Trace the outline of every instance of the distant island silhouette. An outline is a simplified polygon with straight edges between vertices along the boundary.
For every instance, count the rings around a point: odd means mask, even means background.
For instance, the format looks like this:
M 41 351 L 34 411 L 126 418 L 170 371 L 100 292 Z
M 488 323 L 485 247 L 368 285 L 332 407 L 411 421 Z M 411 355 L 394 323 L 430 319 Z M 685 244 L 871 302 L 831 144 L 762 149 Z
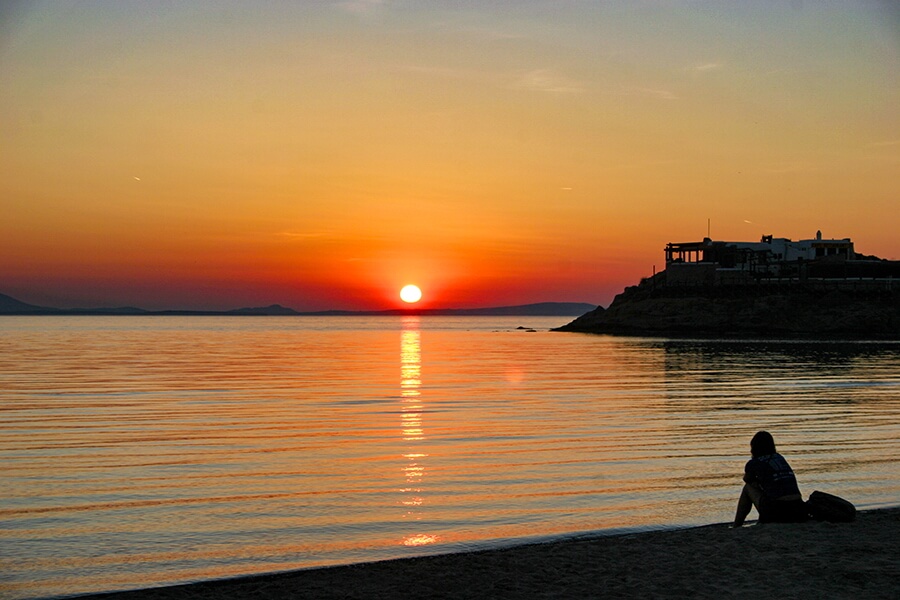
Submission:
M 44 315 L 91 316 L 281 316 L 403 316 L 408 315 L 433 316 L 578 316 L 595 309 L 597 305 L 586 303 L 560 302 L 546 302 L 521 305 L 477 308 L 468 309 L 448 308 L 423 309 L 415 308 L 369 311 L 332 310 L 306 312 L 302 312 L 277 304 L 261 307 L 249 307 L 223 311 L 191 310 L 147 310 L 135 307 L 89 308 L 66 309 L 33 305 L 4 294 L 0 294 L 0 315 L 21 315 L 40 316 Z
M 850 238 L 826 239 L 818 231 L 815 238 L 797 241 L 765 235 L 760 242 L 723 242 L 705 238 L 702 242 L 671 243 L 666 246 L 666 269 L 627 288 L 606 308 L 599 307 L 556 330 L 561 331 L 647 336 L 758 337 L 820 338 L 900 340 L 900 262 L 856 253 Z

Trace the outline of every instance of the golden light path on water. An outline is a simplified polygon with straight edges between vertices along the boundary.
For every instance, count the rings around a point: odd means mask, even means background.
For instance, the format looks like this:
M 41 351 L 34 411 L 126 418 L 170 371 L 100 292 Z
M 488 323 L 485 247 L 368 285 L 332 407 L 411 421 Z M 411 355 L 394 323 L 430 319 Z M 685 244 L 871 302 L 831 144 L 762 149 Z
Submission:
M 423 488 L 426 471 L 425 462 L 429 454 L 415 451 L 415 444 L 425 438 L 423 426 L 423 401 L 420 390 L 422 382 L 421 346 L 418 316 L 403 317 L 403 329 L 401 333 L 400 356 L 401 379 L 400 383 L 402 408 L 401 415 L 402 439 L 408 446 L 408 451 L 402 456 L 408 461 L 403 470 L 405 480 L 402 492 L 406 495 L 402 503 L 407 508 L 404 518 L 410 521 L 415 521 L 421 519 L 418 509 L 424 502 L 424 492 Z M 439 536 L 426 533 L 415 533 L 405 537 L 401 543 L 406 546 L 425 546 L 439 541 Z

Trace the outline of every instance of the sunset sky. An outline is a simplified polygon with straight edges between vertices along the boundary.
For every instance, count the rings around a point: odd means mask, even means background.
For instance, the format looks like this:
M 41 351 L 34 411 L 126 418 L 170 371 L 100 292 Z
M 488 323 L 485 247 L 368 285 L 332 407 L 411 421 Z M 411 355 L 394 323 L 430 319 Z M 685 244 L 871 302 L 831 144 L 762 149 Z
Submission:
M 714 239 L 755 241 L 764 234 L 793 238 L 852 237 L 859 252 L 900 260 L 900 3 L 889 1 L 468 1 L 389 0 L 266 2 L 61 1 L 0 3 L 0 291 L 27 302 L 65 307 L 137 305 L 145 308 L 222 309 L 278 303 L 300 310 L 397 308 L 401 286 L 413 282 L 424 290 L 423 307 L 472 307 L 566 300 L 607 305 L 622 288 L 663 268 L 666 242 L 701 240 L 710 226 Z

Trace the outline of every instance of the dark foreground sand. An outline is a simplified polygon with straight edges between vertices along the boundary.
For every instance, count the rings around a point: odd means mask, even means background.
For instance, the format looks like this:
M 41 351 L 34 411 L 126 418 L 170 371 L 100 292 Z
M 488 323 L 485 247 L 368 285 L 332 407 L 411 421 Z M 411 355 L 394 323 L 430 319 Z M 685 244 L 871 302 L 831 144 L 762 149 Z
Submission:
M 819 522 L 783 525 L 756 525 L 734 530 L 726 525 L 530 545 L 494 550 L 300 571 L 145 590 L 89 596 L 100 600 L 235 599 L 290 599 L 497 598 L 750 598 L 757 600 L 764 598 L 900 598 L 900 508 L 861 512 L 854 523 L 834 524 Z

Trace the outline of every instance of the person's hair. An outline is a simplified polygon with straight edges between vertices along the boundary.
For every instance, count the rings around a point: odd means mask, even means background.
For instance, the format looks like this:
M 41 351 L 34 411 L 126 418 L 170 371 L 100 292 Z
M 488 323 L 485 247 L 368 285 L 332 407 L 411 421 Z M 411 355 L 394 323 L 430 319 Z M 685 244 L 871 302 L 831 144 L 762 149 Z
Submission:
M 764 456 L 776 453 L 776 450 L 774 440 L 771 434 L 766 431 L 758 431 L 753 437 L 750 442 L 751 448 L 751 453 L 753 457 Z

